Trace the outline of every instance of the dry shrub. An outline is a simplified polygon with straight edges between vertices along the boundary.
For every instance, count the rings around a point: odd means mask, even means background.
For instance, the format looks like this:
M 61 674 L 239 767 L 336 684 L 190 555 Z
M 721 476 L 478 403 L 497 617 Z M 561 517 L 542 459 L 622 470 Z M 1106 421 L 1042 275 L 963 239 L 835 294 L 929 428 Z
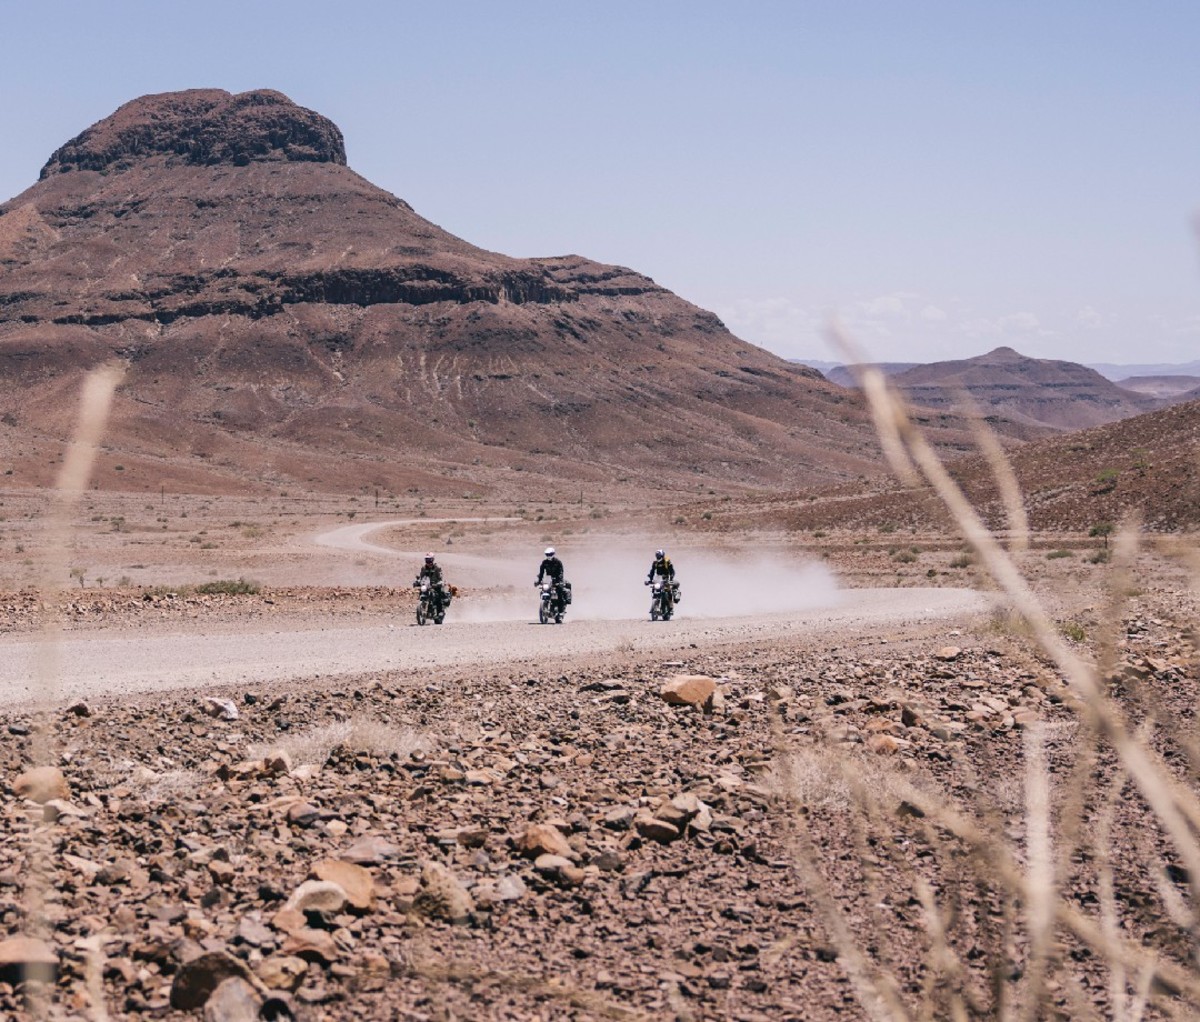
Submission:
M 321 766 L 325 764 L 336 749 L 384 758 L 397 757 L 405 760 L 417 752 L 429 751 L 433 744 L 430 739 L 408 728 L 370 717 L 359 715 L 344 720 L 316 726 L 300 732 L 282 737 L 270 745 L 254 745 L 248 751 L 249 758 L 261 758 L 273 750 L 285 750 L 295 765 L 310 764 Z
M 1200 747 L 1151 683 L 1135 679 L 1111 690 L 1107 680 L 1116 661 L 1118 627 L 1138 544 L 1137 529 L 1127 526 L 1116 543 L 1110 605 L 1097 637 L 1097 663 L 1070 646 L 1002 543 L 986 529 L 879 372 L 867 369 L 863 379 L 885 453 L 899 477 L 910 485 L 922 476 L 950 510 L 977 565 L 1006 600 L 1016 628 L 1062 680 L 1063 705 L 1077 715 L 1077 725 L 1052 733 L 1036 724 L 1026 730 L 1022 752 L 1004 760 L 983 745 L 974 751 L 984 760 L 958 766 L 979 775 L 952 795 L 894 771 L 888 774 L 835 746 L 798 748 L 778 729 L 775 787 L 785 800 L 796 865 L 865 1014 L 872 1019 L 997 1019 L 1198 1017 L 1200 1005 Z M 1008 496 L 1010 527 L 1019 534 L 1024 528 L 1017 498 Z M 892 900 L 907 887 L 919 913 Z M 813 809 L 814 804 L 839 810 L 839 820 Z M 998 448 L 987 451 L 997 475 Z

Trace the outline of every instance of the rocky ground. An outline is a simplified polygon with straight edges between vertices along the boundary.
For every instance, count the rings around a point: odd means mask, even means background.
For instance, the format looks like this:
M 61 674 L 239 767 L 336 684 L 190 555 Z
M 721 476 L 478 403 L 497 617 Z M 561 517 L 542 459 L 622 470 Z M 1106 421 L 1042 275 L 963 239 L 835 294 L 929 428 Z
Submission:
M 922 892 L 927 883 L 938 902 L 975 1016 L 995 1014 L 997 989 L 1020 992 L 1024 946 L 1004 925 L 1012 913 L 1002 885 L 913 802 L 915 789 L 994 827 L 997 840 L 1023 856 L 1025 825 L 1020 766 L 1029 729 L 1044 733 L 1052 778 L 1065 789 L 1082 747 L 1074 702 L 1019 628 L 998 617 L 886 629 L 693 647 L 672 660 L 633 649 L 496 667 L 382 672 L 303 685 L 236 687 L 122 699 L 100 695 L 67 706 L 0 713 L 0 922 L 13 937 L 0 943 L 0 1014 L 25 1011 L 19 964 L 47 963 L 57 975 L 38 1008 L 51 1018 L 141 1017 L 230 1019 L 673 1018 L 810 1019 L 867 1017 L 827 907 L 836 906 L 859 952 L 894 976 L 898 996 L 912 1007 L 949 1004 L 935 973 Z M 1183 574 L 1157 558 L 1146 558 L 1121 624 L 1112 688 L 1133 713 L 1191 722 L 1196 702 L 1195 609 Z M 1186 962 L 1186 871 L 1130 788 L 1110 828 L 1122 927 L 1134 938 Z M 1063 627 L 1086 653 L 1103 634 L 1105 566 L 1055 560 L 1045 563 Z M 1072 1018 L 1113 1007 L 1103 962 L 1065 936 L 1054 957 L 1045 1015 Z M 1066 885 L 1072 902 L 1093 912 L 1102 892 L 1093 856 L 1077 854 Z M 323 609 L 343 605 L 341 590 L 280 595 L 289 608 L 309 597 Z M 1160 744 L 1183 773 L 1182 745 L 1168 731 Z M 218 597 L 192 610 L 220 616 L 237 597 Z M 54 765 L 38 773 L 41 728 Z M 1100 746 L 1095 783 L 1113 772 Z

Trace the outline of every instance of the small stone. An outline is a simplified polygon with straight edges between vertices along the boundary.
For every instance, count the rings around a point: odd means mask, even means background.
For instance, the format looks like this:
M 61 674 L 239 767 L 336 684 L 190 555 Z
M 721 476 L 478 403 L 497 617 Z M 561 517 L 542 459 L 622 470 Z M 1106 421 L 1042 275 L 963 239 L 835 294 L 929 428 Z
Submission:
M 512 874 L 506 874 L 497 881 L 495 887 L 495 898 L 500 901 L 515 901 L 525 896 L 528 889 L 520 877 Z
M 938 650 L 935 654 L 936 659 L 947 662 L 956 660 L 961 656 L 962 652 L 961 648 L 954 646 L 946 646 Z
M 313 874 L 317 880 L 330 882 L 336 885 L 344 892 L 346 900 L 352 908 L 360 912 L 370 911 L 374 906 L 375 899 L 374 880 L 370 872 L 361 866 L 340 860 L 322 860 L 313 867 Z
M 360 839 L 349 848 L 339 854 L 338 859 L 360 865 L 370 865 L 382 863 L 398 857 L 402 849 L 397 845 L 383 838 L 375 836 L 367 836 Z
M 273 944 L 275 938 L 271 930 L 256 916 L 247 915 L 240 920 L 237 928 L 236 935 L 242 942 L 254 947 L 260 947 L 266 944 Z
M 293 956 L 308 961 L 317 961 L 327 965 L 335 961 L 340 957 L 340 952 L 332 935 L 328 931 L 303 928 L 289 934 L 280 950 L 286 956 Z
M 676 675 L 665 682 L 660 690 L 660 697 L 670 705 L 686 705 L 699 708 L 708 703 L 716 690 L 716 683 L 711 677 L 700 675 Z
M 307 963 L 302 959 L 295 956 L 282 954 L 269 956 L 255 967 L 256 974 L 268 989 L 293 991 L 300 985 L 307 970 Z
M 272 927 L 281 932 L 288 934 L 307 927 L 307 919 L 302 911 L 292 908 L 280 908 L 271 918 L 270 922 Z
M 562 833 L 555 827 L 549 824 L 544 823 L 530 825 L 517 843 L 517 850 L 526 858 L 534 858 L 546 854 L 561 856 L 570 859 L 578 859 L 578 853 L 571 847 Z
M 263 766 L 265 772 L 271 775 L 284 775 L 292 773 L 293 767 L 290 755 L 284 749 L 274 749 L 264 757 Z
M 176 973 L 170 991 L 170 1006 L 180 1010 L 192 1010 L 203 1007 L 220 984 L 232 977 L 250 981 L 250 976 L 244 963 L 224 950 L 205 952 L 183 964 Z
M 236 976 L 223 980 L 204 1004 L 204 1022 L 257 1022 L 262 1008 L 262 999 L 255 987 L 245 979 Z
M 211 717 L 227 721 L 234 721 L 240 718 L 236 705 L 231 700 L 214 697 L 206 697 L 204 707 L 206 713 Z
M 48 766 L 32 768 L 20 774 L 13 782 L 14 795 L 42 804 L 54 799 L 70 800 L 70 791 L 64 776 L 59 768 Z
M 306 802 L 298 802 L 289 807 L 286 814 L 288 822 L 305 828 L 310 827 L 320 819 L 320 811 L 314 806 Z
M 436 862 L 426 862 L 422 870 L 421 887 L 414 900 L 414 907 L 425 915 L 458 924 L 467 922 L 474 915 L 475 907 L 472 897 L 450 870 Z
M 900 746 L 898 741 L 893 737 L 886 734 L 878 733 L 870 736 L 865 743 L 867 748 L 874 753 L 881 755 L 893 755 L 899 750 Z
M 86 702 L 80 701 L 70 706 L 67 712 L 81 718 L 86 718 L 92 716 L 92 711 Z
M 906 727 L 912 727 L 917 726 L 922 722 L 922 718 L 918 710 L 907 704 L 902 707 L 901 714 L 901 723 Z
M 236 869 L 231 863 L 214 859 L 207 863 L 207 869 L 214 884 L 220 886 L 229 886 L 236 876 Z
M 70 817 L 81 818 L 89 815 L 86 811 L 76 806 L 67 800 L 59 798 L 54 798 L 43 803 L 43 819 L 47 822 L 55 822 L 64 817 Z
M 285 904 L 283 910 L 294 910 L 300 912 L 315 912 L 330 915 L 340 912 L 346 904 L 348 899 L 346 891 L 337 883 L 326 880 L 308 880 L 299 885 Z
M 623 870 L 625 863 L 624 856 L 618 851 L 609 849 L 601 852 L 592 858 L 590 864 L 605 872 L 615 872 Z
M 639 835 L 646 839 L 665 844 L 677 840 L 681 835 L 681 830 L 670 823 L 648 815 L 639 815 L 635 821 L 635 827 Z

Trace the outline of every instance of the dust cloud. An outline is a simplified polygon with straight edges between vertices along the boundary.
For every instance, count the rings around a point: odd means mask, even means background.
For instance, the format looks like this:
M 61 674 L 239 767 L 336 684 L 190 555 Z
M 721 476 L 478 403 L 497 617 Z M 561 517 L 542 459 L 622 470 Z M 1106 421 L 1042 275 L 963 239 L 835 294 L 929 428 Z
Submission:
M 744 616 L 834 607 L 841 597 L 834 576 L 823 564 L 805 561 L 780 551 L 749 550 L 722 552 L 706 549 L 668 549 L 682 594 L 675 616 L 694 619 Z M 567 612 L 567 620 L 629 620 L 649 618 L 650 588 L 644 585 L 655 548 L 653 540 L 635 545 L 626 538 L 598 546 L 593 536 L 586 545 L 573 549 L 569 542 L 556 547 L 573 588 L 573 603 Z M 477 592 L 456 601 L 447 617 L 462 622 L 537 620 L 538 595 L 533 585 L 541 556 L 533 556 L 521 562 L 487 558 L 492 592 Z

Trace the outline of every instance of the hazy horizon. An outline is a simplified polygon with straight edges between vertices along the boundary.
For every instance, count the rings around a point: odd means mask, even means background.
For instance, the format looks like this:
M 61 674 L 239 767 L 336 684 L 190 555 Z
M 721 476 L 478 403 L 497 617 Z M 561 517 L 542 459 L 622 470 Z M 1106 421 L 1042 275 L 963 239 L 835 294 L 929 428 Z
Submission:
M 1200 31 L 1200 7 L 1162 2 L 1136 9 L 1084 4 L 978 6 L 936 2 L 913 9 L 875 2 L 760 3 L 743 10 L 709 2 L 611 3 L 600 12 L 520 2 L 499 8 L 479 0 L 441 5 L 362 3 L 345 12 L 312 2 L 208 3 L 202 10 L 130 0 L 98 5 L 69 0 L 57 5 L 16 5 L 7 12 L 0 200 L 24 191 L 54 149 L 138 95 L 194 87 L 275 88 L 334 120 L 344 132 L 351 168 L 412 204 L 419 214 L 482 247 L 524 257 L 577 253 L 634 268 L 722 318 L 736 335 L 788 358 L 839 359 L 823 341 L 832 314 L 879 361 L 929 361 L 972 356 L 1004 344 L 1035 357 L 1128 364 L 1188 362 L 1200 348 L 1200 279 L 1192 220 L 1200 201 L 1200 65 L 1191 51 Z

